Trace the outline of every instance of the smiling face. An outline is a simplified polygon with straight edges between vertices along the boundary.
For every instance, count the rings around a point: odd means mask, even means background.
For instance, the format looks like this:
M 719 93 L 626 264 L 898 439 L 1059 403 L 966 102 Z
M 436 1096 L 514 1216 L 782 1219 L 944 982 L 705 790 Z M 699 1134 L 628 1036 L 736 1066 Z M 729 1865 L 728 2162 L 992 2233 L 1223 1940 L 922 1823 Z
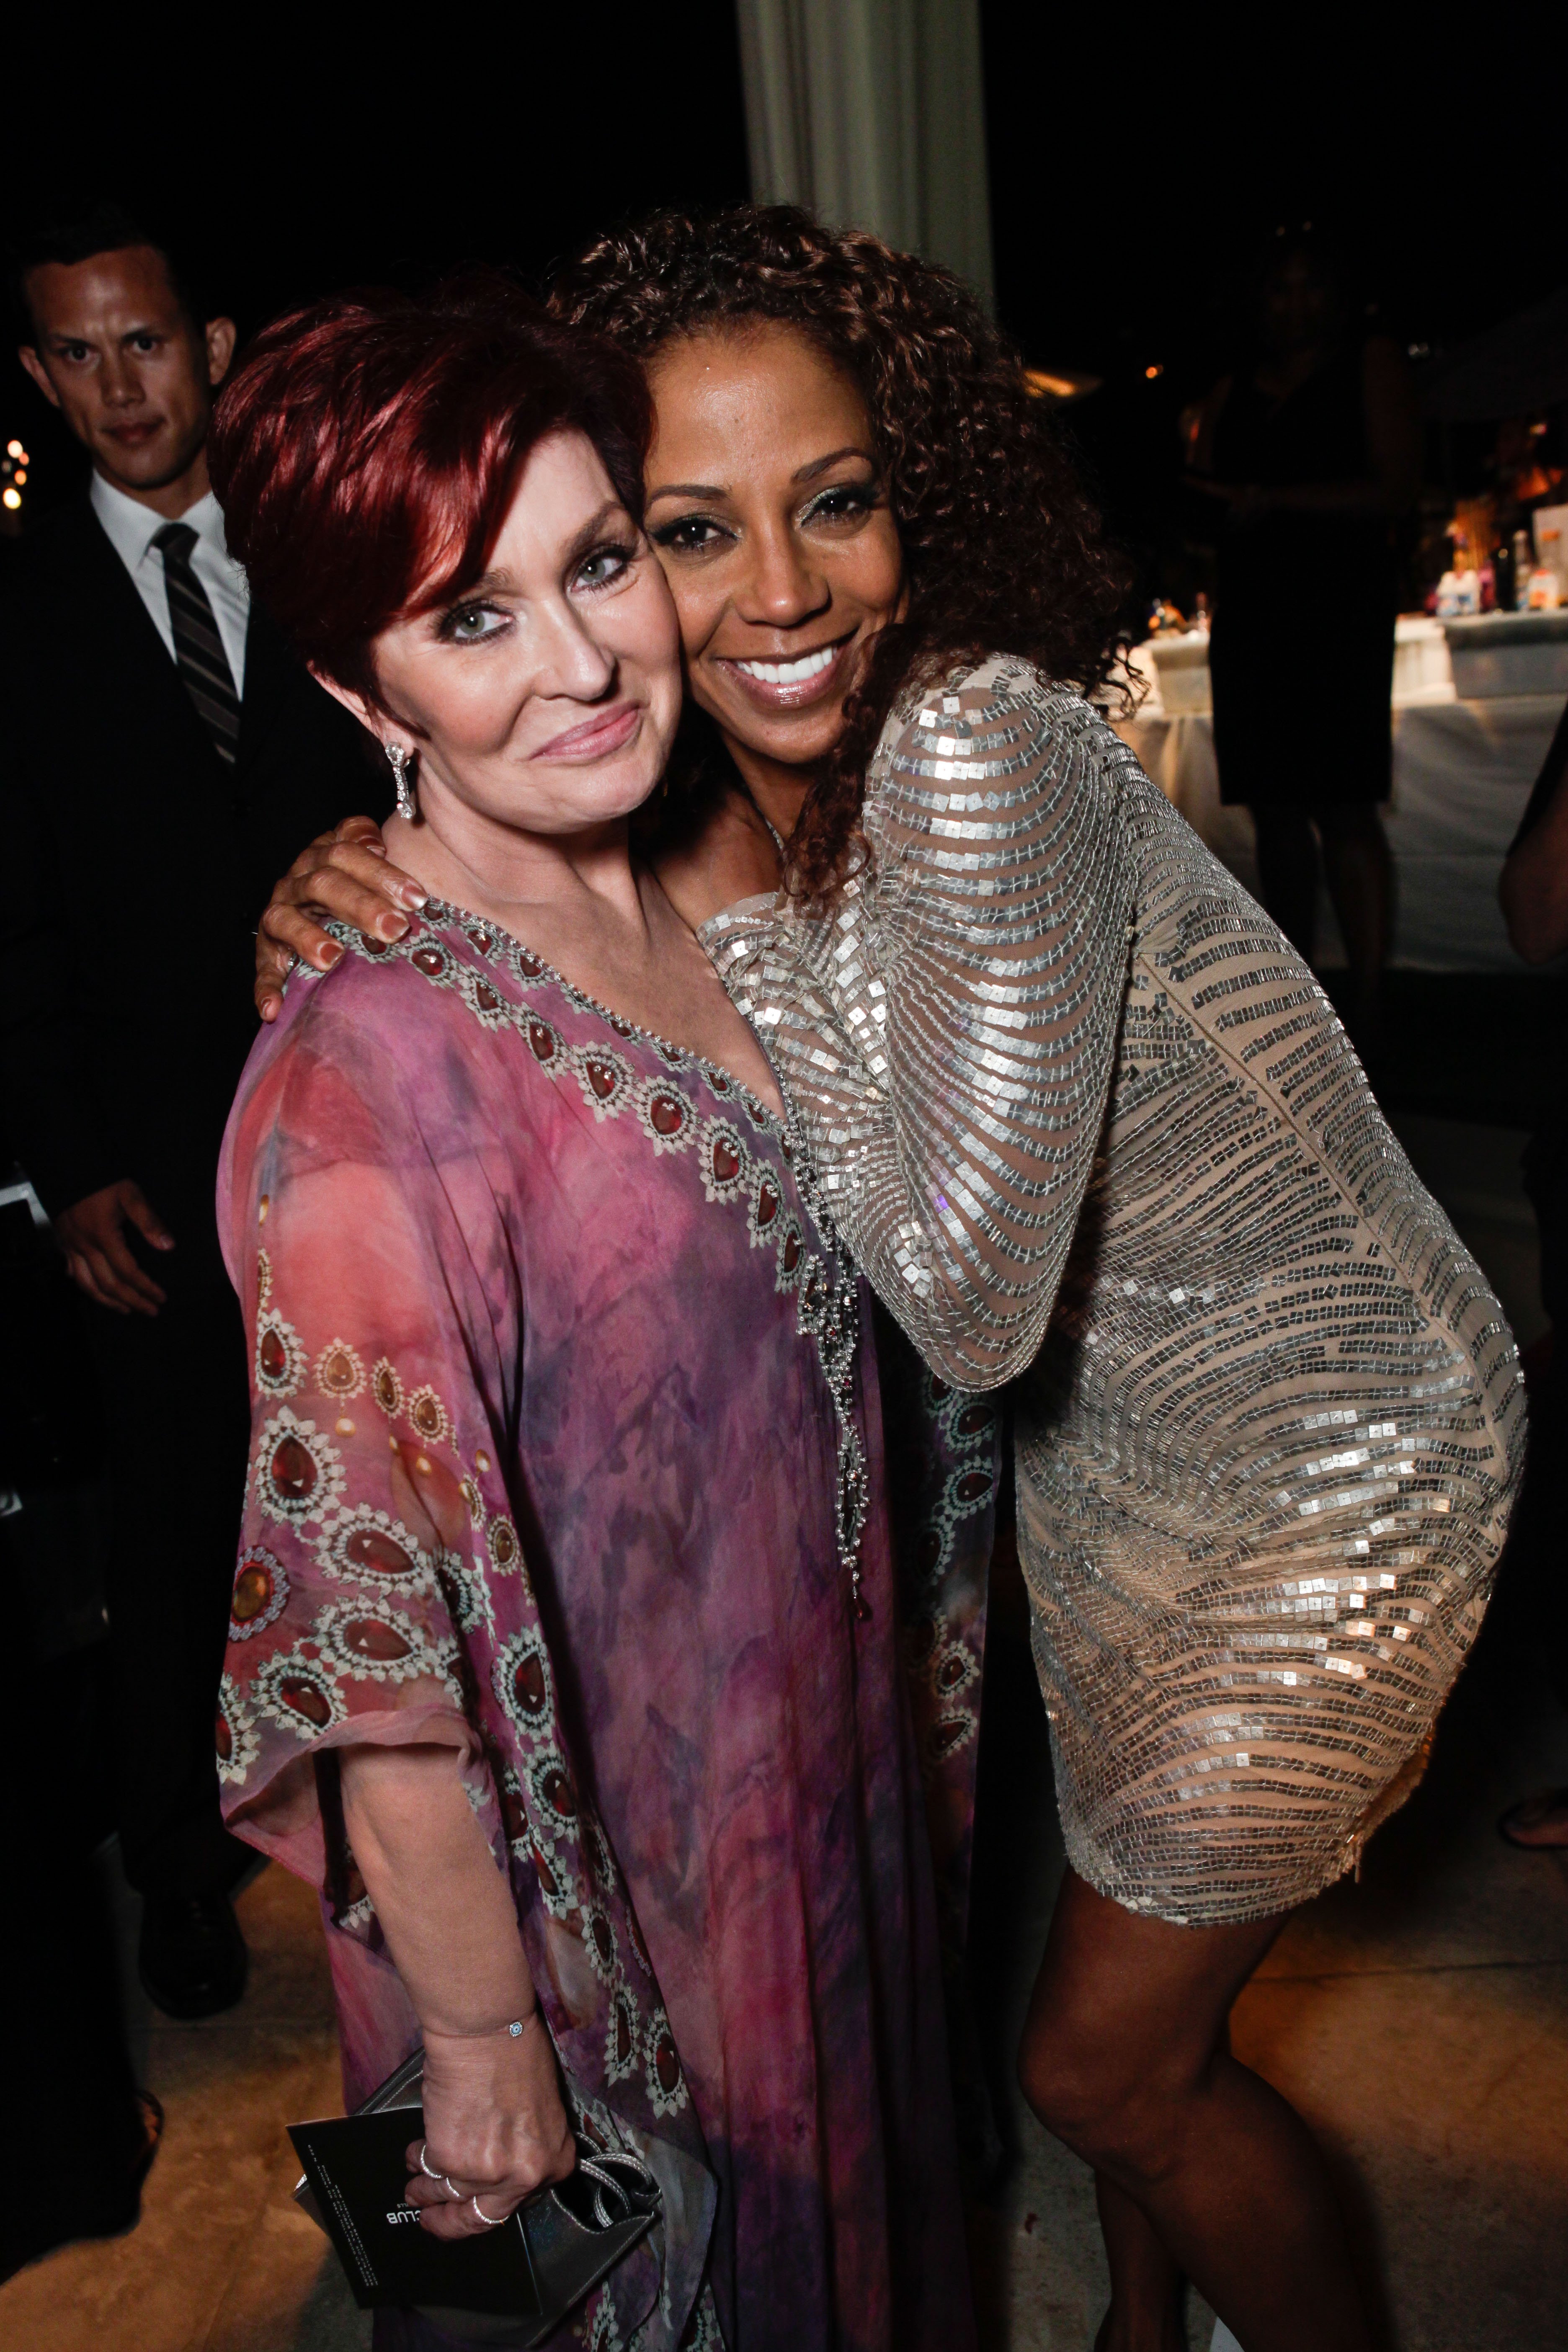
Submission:
M 675 594 L 691 698 L 714 719 L 749 782 L 769 770 L 800 771 L 803 784 L 836 741 L 868 641 L 901 610 L 902 555 L 861 394 L 808 340 L 791 328 L 765 323 L 685 338 L 658 353 L 647 370 L 658 415 L 647 466 L 647 530 Z
M 171 485 L 187 485 L 199 496 L 205 483 L 187 484 L 205 439 L 214 391 L 226 372 L 236 339 L 232 321 L 219 318 L 201 329 L 189 318 L 176 293 L 162 254 L 150 247 L 133 247 L 104 252 L 77 265 L 47 263 L 27 271 L 25 290 L 37 340 L 20 352 L 23 364 L 90 453 L 98 472 L 126 494 L 151 504 Z
M 434 610 L 400 619 L 375 639 L 372 654 L 384 709 L 375 710 L 340 692 L 381 740 L 417 751 L 420 814 L 450 855 L 504 890 L 507 856 L 523 836 L 579 836 L 618 824 L 648 796 L 662 772 L 679 719 L 681 695 L 677 624 L 662 573 L 587 437 L 575 430 L 550 436 L 529 455 L 483 578 Z M 400 838 L 423 829 L 397 826 Z

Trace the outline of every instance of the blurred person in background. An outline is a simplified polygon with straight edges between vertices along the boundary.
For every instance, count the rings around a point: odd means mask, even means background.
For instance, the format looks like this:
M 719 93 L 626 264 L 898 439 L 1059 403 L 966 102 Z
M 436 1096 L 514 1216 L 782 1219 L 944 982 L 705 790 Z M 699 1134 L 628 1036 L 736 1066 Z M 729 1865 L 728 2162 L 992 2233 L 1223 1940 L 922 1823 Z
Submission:
M 247 1958 L 230 1894 L 250 1854 L 221 1827 L 212 1734 L 249 1420 L 242 1330 L 219 1254 L 213 1203 L 223 1123 L 251 1039 L 244 1000 L 255 903 L 301 827 L 326 822 L 363 795 L 356 728 L 309 677 L 258 608 L 227 552 L 204 455 L 211 404 L 235 348 L 234 322 L 198 303 L 166 248 L 124 211 L 106 206 L 36 236 L 16 255 L 24 367 L 92 458 L 90 487 L 31 530 L 8 564 L 0 739 L 13 909 L 0 952 L 0 1077 L 11 1137 L 83 1295 L 105 1407 L 111 1515 L 108 1593 L 117 1813 L 126 1873 L 143 1898 L 140 1961 L 146 1991 L 171 2016 L 199 2018 L 239 1999 Z M 228 990 L 188 989 L 179 956 L 160 957 L 121 992 L 147 889 L 192 908 L 190 942 L 232 972 Z M 157 1402 L 177 1385 L 189 1402 L 177 1433 L 163 1423 Z
M 1391 786 L 1391 689 L 1397 600 L 1396 526 L 1414 508 L 1420 482 L 1420 432 L 1413 388 L 1403 352 L 1386 333 L 1361 331 L 1331 259 L 1307 232 L 1279 239 L 1258 288 L 1253 362 L 1216 383 L 1201 409 L 1190 450 L 1194 480 L 1224 509 L 1210 654 L 1215 740 L 1223 801 L 1247 806 L 1255 821 L 1261 898 L 1294 946 L 1312 960 L 1320 874 L 1325 876 L 1350 961 L 1349 1022 L 1363 1044 L 1373 1023 L 1393 918 L 1393 866 L 1378 812 Z M 1305 631 L 1322 641 L 1325 687 L 1290 693 L 1288 644 Z
M 1568 1326 L 1568 1098 L 1560 1097 L 1542 1121 L 1524 1156 L 1525 1183 L 1536 1213 L 1541 1244 L 1542 1300 L 1552 1326 L 1549 1360 L 1533 1391 L 1531 1460 L 1521 1513 L 1521 1528 L 1542 1546 L 1552 1543 L 1545 1589 L 1556 1624 L 1549 1647 L 1560 1696 L 1568 1706 L 1568 1594 L 1561 1567 L 1561 1532 L 1554 1519 L 1553 1474 L 1567 1436 L 1568 1377 L 1562 1358 L 1562 1334 Z M 1568 712 L 1565 709 L 1501 875 L 1500 896 L 1511 942 L 1523 961 L 1539 966 L 1568 954 Z M 1504 1838 L 1522 1847 L 1568 1849 L 1568 1787 L 1536 1791 L 1508 1811 L 1500 1824 Z

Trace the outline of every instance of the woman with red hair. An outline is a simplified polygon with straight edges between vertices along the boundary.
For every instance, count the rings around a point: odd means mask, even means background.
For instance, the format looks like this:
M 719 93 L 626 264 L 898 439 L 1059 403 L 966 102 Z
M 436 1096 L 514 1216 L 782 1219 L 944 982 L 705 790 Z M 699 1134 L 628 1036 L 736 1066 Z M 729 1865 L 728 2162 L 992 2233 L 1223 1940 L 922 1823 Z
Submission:
M 253 1053 L 229 1123 L 220 1192 L 226 1245 L 253 1350 L 254 1442 L 217 1739 L 231 1825 L 321 1888 L 351 2105 L 424 2044 L 424 2137 L 408 2147 L 409 2200 L 437 2236 L 479 2236 L 574 2164 L 575 2143 L 637 2153 L 662 2191 L 661 2221 L 598 2291 L 585 2323 L 592 2345 L 946 2352 L 972 2342 L 919 1773 L 901 1695 L 873 1364 L 859 1345 L 860 1298 L 765 1056 L 627 834 L 669 755 L 681 700 L 674 607 L 639 523 L 648 404 L 635 365 L 490 289 L 426 305 L 379 296 L 324 304 L 268 329 L 223 394 L 210 449 L 232 547 L 322 684 L 359 717 L 397 779 L 387 846 L 421 891 L 422 919 L 396 941 L 341 927 Z M 417 2314 L 377 2312 L 381 2352 L 449 2340 Z

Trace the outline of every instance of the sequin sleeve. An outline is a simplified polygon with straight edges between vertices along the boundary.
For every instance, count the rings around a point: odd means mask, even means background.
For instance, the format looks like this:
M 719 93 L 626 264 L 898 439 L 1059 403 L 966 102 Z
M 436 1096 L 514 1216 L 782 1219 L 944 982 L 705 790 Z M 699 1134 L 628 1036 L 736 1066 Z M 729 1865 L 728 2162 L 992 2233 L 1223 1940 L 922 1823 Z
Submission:
M 1131 757 L 1087 706 L 1020 664 L 994 660 L 893 716 L 869 772 L 864 822 L 870 856 L 827 914 L 753 901 L 709 925 L 704 939 L 739 1005 L 758 1027 L 804 1119 L 830 1210 L 875 1287 L 933 1371 L 963 1389 L 987 1390 L 1026 1369 L 1041 1344 L 1097 1151 L 1108 1099 L 1128 970 L 1133 876 L 1120 813 L 1120 780 Z

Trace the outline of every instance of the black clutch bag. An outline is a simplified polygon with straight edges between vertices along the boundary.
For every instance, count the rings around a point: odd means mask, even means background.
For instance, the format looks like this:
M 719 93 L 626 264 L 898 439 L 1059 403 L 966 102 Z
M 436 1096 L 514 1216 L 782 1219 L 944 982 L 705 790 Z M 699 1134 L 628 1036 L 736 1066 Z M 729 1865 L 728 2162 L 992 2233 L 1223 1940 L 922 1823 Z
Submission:
M 475 2344 L 525 2347 L 540 2343 L 646 2234 L 660 2214 L 657 2181 L 637 2157 L 578 2143 L 578 2166 L 565 2180 L 531 2198 L 502 2225 L 458 2242 L 437 2239 L 420 2226 L 416 2211 L 403 2202 L 406 2184 L 405 2147 L 422 2136 L 423 2051 L 415 2053 L 353 2116 L 289 2126 L 289 2135 L 305 2170 L 294 2198 L 331 2239 L 360 2307 L 413 2306 L 452 2336 Z

